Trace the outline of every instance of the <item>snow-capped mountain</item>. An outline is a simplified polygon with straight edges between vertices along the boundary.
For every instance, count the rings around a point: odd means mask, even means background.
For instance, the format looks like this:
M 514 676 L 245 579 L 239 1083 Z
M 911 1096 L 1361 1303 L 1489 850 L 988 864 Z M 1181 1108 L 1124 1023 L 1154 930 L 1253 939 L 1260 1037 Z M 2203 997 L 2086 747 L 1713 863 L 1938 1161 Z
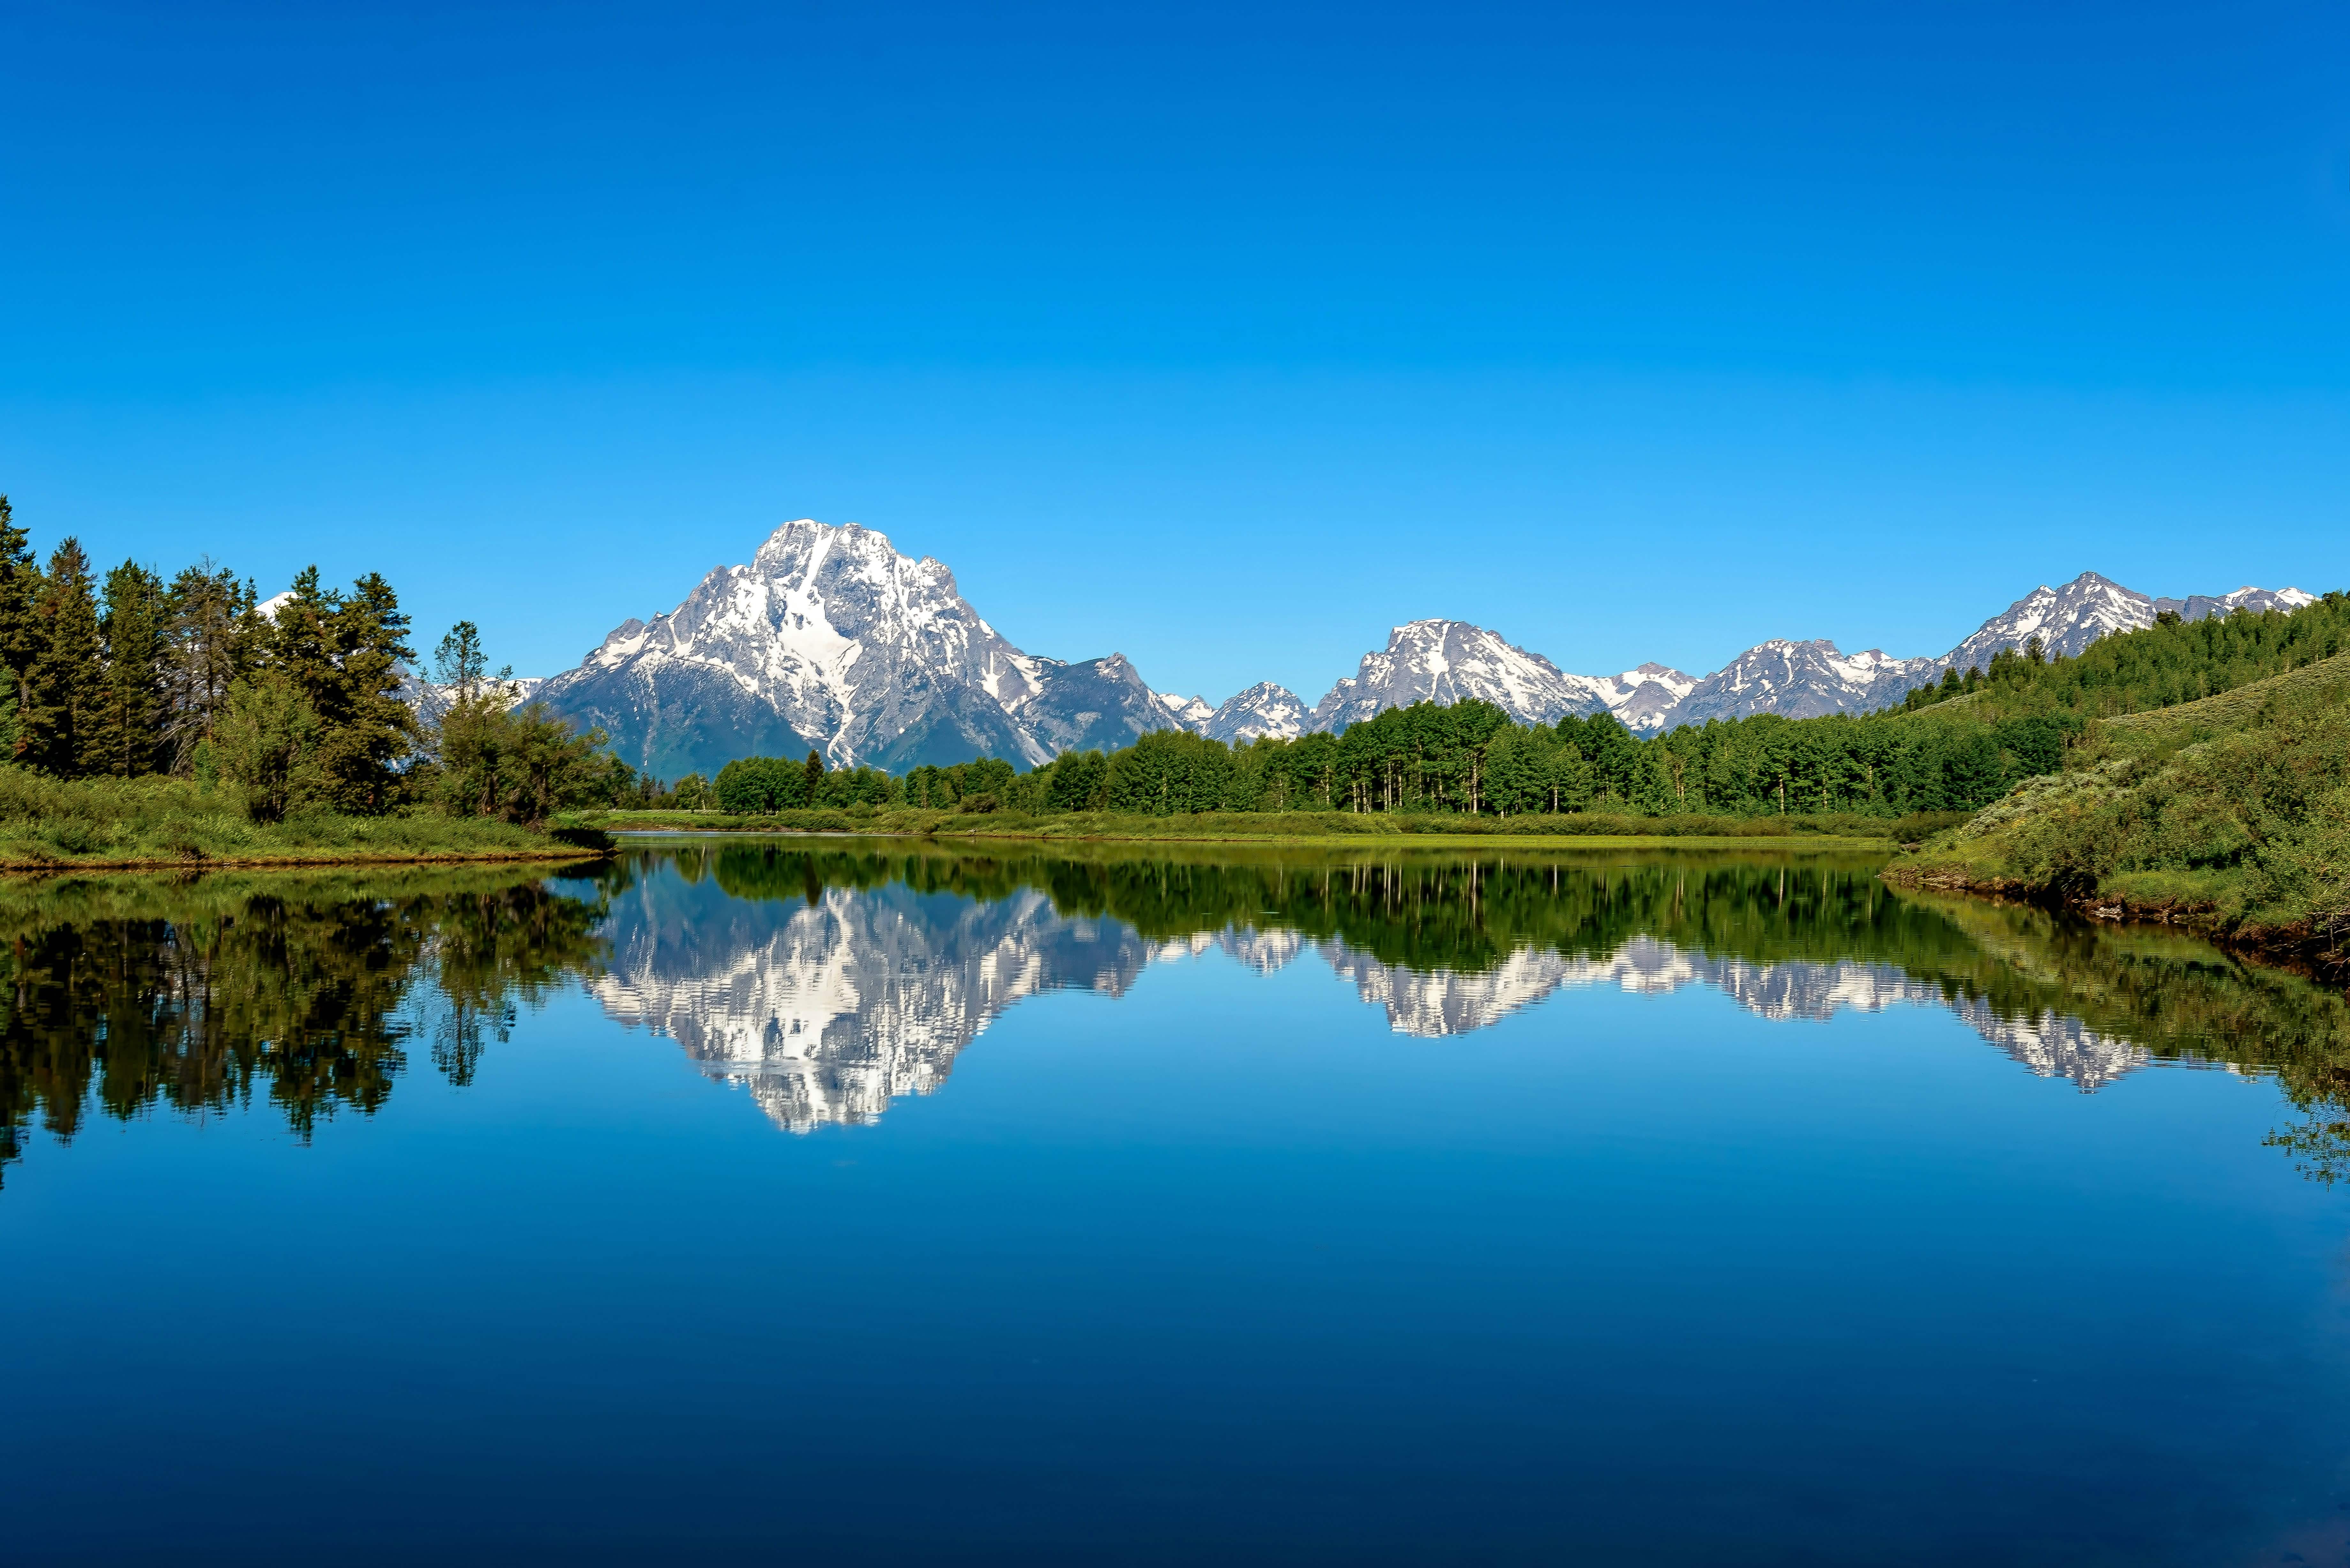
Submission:
M 2312 602 L 2315 597 L 2293 587 L 2275 591 L 2247 586 L 2227 594 L 2216 596 L 2191 596 L 2182 600 L 2164 597 L 2154 599 L 2156 612 L 2173 611 L 2179 613 L 2184 620 L 2194 621 L 2214 615 L 2232 614 L 2240 608 L 2256 614 L 2272 610 L 2290 612 Z
M 1825 639 L 1796 642 L 1775 639 L 1747 650 L 1729 665 L 1700 680 L 1659 721 L 1659 729 L 1769 712 L 1797 718 L 1848 711 L 1864 711 L 1899 701 L 1908 690 L 1939 676 L 1940 662 L 1930 659 L 1898 659 L 1876 649 L 1847 656 Z
M 1070 664 L 1028 655 L 1001 636 L 958 594 L 951 570 L 934 559 L 910 560 L 872 529 L 798 520 L 775 530 L 747 564 L 713 569 L 681 605 L 649 622 L 627 620 L 577 668 L 549 680 L 537 694 L 556 712 L 605 730 L 624 760 L 663 777 L 715 771 L 734 757 L 822 752 L 833 766 L 868 763 L 895 769 L 996 755 L 1030 766 L 1072 746 L 1124 745 L 1144 731 L 1173 724 L 1168 710 L 1120 656 Z
M 1261 682 L 1240 692 L 1214 710 L 1201 727 L 1201 732 L 1228 744 L 1246 744 L 1263 735 L 1291 740 L 1309 730 L 1311 715 L 1302 701 L 1283 686 L 1271 682 Z
M 1355 676 L 1339 680 L 1311 711 L 1308 729 L 1336 732 L 1368 720 L 1386 709 L 1423 701 L 1448 703 L 1473 698 L 1492 702 L 1521 722 L 1553 723 L 1565 715 L 1595 713 L 1607 708 L 1603 683 L 1595 678 L 1567 675 L 1542 657 L 1509 643 L 1494 632 L 1458 620 L 1429 619 L 1395 628 L 1384 650 L 1364 654 Z
M 2091 572 L 2085 572 L 2058 588 L 2041 586 L 1992 618 L 1936 663 L 1938 667 L 1988 667 L 1991 658 L 2003 649 L 2022 649 L 2037 635 L 2048 657 L 2076 656 L 2100 636 L 2150 627 L 2159 612 L 2172 611 L 2191 621 L 2243 608 L 2254 611 L 2294 609 L 2312 602 L 2313 596 L 2293 587 L 2272 591 L 2248 586 L 2225 595 L 2155 599 Z
M 1596 678 L 1608 711 L 1635 732 L 1654 732 L 1664 727 L 1666 718 L 1699 682 L 1697 678 L 1659 663 L 1648 662 L 1611 678 Z
M 2224 595 L 2156 599 L 2090 573 L 2085 573 L 2059 588 L 2037 587 L 1941 658 L 1895 658 L 1877 649 L 1846 655 L 1831 640 L 1772 639 L 1745 651 L 1702 680 L 1655 662 L 1613 676 L 1575 676 L 1484 629 L 1458 621 L 1420 621 L 1395 629 L 1385 650 L 1365 654 L 1357 676 L 1340 680 L 1306 718 L 1305 729 L 1340 731 L 1392 706 L 1476 697 L 1495 702 L 1522 722 L 1554 722 L 1565 713 L 1611 712 L 1636 732 L 1656 732 L 1687 724 L 1772 712 L 1795 717 L 1869 711 L 1899 701 L 1910 689 L 1937 680 L 1945 668 L 1984 665 L 2002 648 L 2022 649 L 2036 635 L 2051 657 L 2076 655 L 2099 636 L 2151 626 L 2159 611 L 2174 610 L 2189 621 L 2237 610 L 2298 609 L 2314 597 L 2297 588 L 2272 590 L 2247 587 Z
M 1848 656 L 1826 639 L 1765 641 L 1700 680 L 1658 662 L 1610 675 L 1575 675 L 1486 628 L 1456 620 L 1423 619 L 1394 628 L 1385 649 L 1368 653 L 1310 710 L 1284 687 L 1262 682 L 1212 709 L 1202 697 L 1155 692 L 1123 655 L 1068 663 L 1027 654 L 999 635 L 960 595 L 945 565 L 900 556 L 879 532 L 798 520 L 775 530 L 746 565 L 716 568 L 670 613 L 618 627 L 580 665 L 527 691 L 562 715 L 605 729 L 622 758 L 661 777 L 714 771 L 737 756 L 822 753 L 834 766 L 869 763 L 895 770 L 993 755 L 1031 766 L 1074 748 L 1118 749 L 1152 729 L 1181 728 L 1231 742 L 1348 728 L 1396 705 L 1482 698 L 1526 723 L 1610 711 L 1638 732 L 1773 711 L 1793 717 L 1881 708 L 1953 665 L 1962 669 L 2038 637 L 2052 655 L 2076 654 L 2097 636 L 2147 626 L 2162 609 L 2193 619 L 2239 609 L 2296 608 L 2312 598 L 2294 587 L 2156 600 L 2092 573 L 2021 598 L 1941 659 L 1893 659 L 1877 649 Z M 420 712 L 440 705 L 427 682 L 411 685 Z
M 1153 693 L 1166 710 L 1176 726 L 1198 733 L 1203 733 L 1215 711 L 1201 696 L 1185 696 L 1170 693 Z

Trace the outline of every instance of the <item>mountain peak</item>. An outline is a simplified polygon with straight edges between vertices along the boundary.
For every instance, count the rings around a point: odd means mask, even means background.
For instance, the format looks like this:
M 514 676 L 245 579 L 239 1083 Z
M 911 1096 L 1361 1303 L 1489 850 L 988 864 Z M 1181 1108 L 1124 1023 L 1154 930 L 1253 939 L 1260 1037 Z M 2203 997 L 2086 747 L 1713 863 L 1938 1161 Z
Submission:
M 713 569 L 681 604 L 650 622 L 624 621 L 581 666 L 549 681 L 543 696 L 556 711 L 607 730 L 627 760 L 662 777 L 714 770 L 735 756 L 822 752 L 835 766 L 871 763 L 894 768 L 994 755 L 1035 764 L 1072 744 L 1121 744 L 1171 722 L 1121 654 L 1075 665 L 1033 657 L 1007 642 L 962 598 L 943 564 L 901 556 L 878 530 L 802 518 L 775 528 L 745 564 Z

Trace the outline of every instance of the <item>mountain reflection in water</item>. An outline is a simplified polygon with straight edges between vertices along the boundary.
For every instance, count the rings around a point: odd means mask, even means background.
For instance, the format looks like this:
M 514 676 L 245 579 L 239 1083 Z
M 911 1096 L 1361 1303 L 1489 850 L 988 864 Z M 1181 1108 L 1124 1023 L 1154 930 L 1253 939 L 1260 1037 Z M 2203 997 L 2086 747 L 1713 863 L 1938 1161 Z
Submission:
M 874 1120 L 896 1096 L 936 1090 L 960 1051 L 1017 1002 L 1055 989 L 1124 995 L 1150 964 L 1217 954 L 1267 975 L 1313 955 L 1405 1034 L 1436 1038 L 1477 1031 L 1576 986 L 1654 994 L 1705 985 L 1768 1020 L 1820 1020 L 1904 1003 L 1944 1007 L 2028 1070 L 2093 1090 L 2158 1057 L 2270 1072 L 2309 1120 L 2275 1138 L 2319 1178 L 2343 1170 L 2350 1016 L 2342 995 L 2163 932 L 2088 927 L 2045 912 L 1889 889 L 1870 859 L 1814 856 L 1550 853 L 1017 850 L 981 855 L 901 843 L 655 843 L 578 878 L 510 870 L 48 882 L 0 895 L 8 939 L 0 1060 L 0 1158 L 35 1122 L 67 1138 L 93 1109 L 125 1118 L 159 1105 L 198 1116 L 265 1097 L 307 1137 L 321 1116 L 375 1110 L 417 1049 L 460 1085 L 523 1006 L 577 981 L 616 1020 L 675 1041 L 705 1073 L 744 1087 L 776 1124 L 796 1132 Z

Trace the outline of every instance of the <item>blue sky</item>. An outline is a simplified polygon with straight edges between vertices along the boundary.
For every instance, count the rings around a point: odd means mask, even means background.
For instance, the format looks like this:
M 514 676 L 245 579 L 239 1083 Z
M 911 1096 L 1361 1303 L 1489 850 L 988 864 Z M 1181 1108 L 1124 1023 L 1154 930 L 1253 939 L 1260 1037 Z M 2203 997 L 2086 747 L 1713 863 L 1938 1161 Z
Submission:
M 1700 672 L 1770 635 L 1934 654 L 2034 585 L 2092 568 L 2154 594 L 2350 582 L 2350 11 L 2320 5 L 1377 7 L 117 6 L 0 2 L 0 483 L 43 549 L 71 532 L 102 561 L 218 558 L 273 590 L 312 560 L 334 578 L 385 570 L 430 638 L 466 615 L 525 672 L 567 666 L 620 619 L 662 610 L 788 517 L 862 522 L 951 565 L 972 602 L 1020 646 L 1066 659 L 1124 650 L 1156 685 L 1219 697 L 1266 677 L 1315 697 L 1403 618 L 1475 619 L 1577 671 L 1661 659 Z

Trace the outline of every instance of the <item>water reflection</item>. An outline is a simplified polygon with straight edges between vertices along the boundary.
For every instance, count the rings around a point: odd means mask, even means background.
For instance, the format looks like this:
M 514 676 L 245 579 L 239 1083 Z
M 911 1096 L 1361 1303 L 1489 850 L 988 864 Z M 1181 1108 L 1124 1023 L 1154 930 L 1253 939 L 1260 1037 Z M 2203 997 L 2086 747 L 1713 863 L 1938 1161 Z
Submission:
M 371 1114 L 386 1101 L 415 1041 L 425 1043 L 433 1065 L 459 1085 L 470 1081 L 484 1048 L 511 1027 L 516 1002 L 530 1004 L 597 964 L 601 898 L 551 893 L 540 873 L 509 870 L 62 879 L 0 888 L 0 1171 L 33 1124 L 68 1140 L 93 1113 L 129 1120 L 159 1106 L 196 1118 L 265 1101 L 303 1138 L 340 1110 Z
M 0 892 L 6 985 L 0 989 L 0 1159 L 36 1124 L 68 1138 L 89 1114 L 132 1116 L 158 1106 L 194 1116 L 265 1100 L 303 1137 L 338 1110 L 374 1111 L 420 1045 L 451 1083 L 463 1085 L 522 1006 L 577 981 L 617 1021 L 673 1041 L 708 1075 L 745 1088 L 777 1125 L 795 1132 L 875 1120 L 896 1097 L 938 1089 L 962 1050 L 1019 1001 L 1055 989 L 1124 996 L 1152 963 L 1212 958 L 1269 975 L 1312 957 L 1403 1033 L 1436 1039 L 1480 1030 L 1573 988 L 1607 986 L 1644 994 L 1708 987 L 1772 1021 L 1819 1020 L 1905 1004 L 1946 1008 L 2029 1071 L 2093 1090 L 2161 1057 L 2269 1072 L 2310 1119 L 2275 1138 L 2312 1174 L 2332 1179 L 2350 1146 L 2350 1015 L 2340 994 L 2163 932 L 2087 927 L 2041 911 L 1888 889 L 1869 860 L 1715 855 L 1024 851 L 978 856 L 922 846 L 755 841 L 648 846 L 579 880 L 548 880 L 525 870 L 49 882 Z
M 757 844 L 643 855 L 610 908 L 611 968 L 591 986 L 612 1017 L 677 1041 L 707 1073 L 746 1087 L 782 1127 L 872 1121 L 898 1095 L 929 1093 L 945 1080 L 955 1054 L 1010 1005 L 1045 990 L 1079 989 L 1122 996 L 1149 964 L 1220 954 L 1263 975 L 1313 955 L 1401 1033 L 1432 1039 L 1481 1030 L 1567 989 L 1605 985 L 1646 994 L 1709 986 L 1769 1020 L 1814 1020 L 1905 1004 L 1946 1007 L 2027 1070 L 2094 1090 L 2149 1062 L 2156 1050 L 2116 1024 L 2110 1004 L 2093 1022 L 2079 1008 L 2113 986 L 2115 967 L 2175 971 L 2156 985 L 2191 985 L 2197 966 L 2235 981 L 2238 967 L 2204 945 L 2174 941 L 2150 954 L 2096 932 L 2060 954 L 2059 924 L 2035 911 L 1915 898 L 1877 883 L 1872 862 L 1771 862 L 1715 857 L 1524 860 L 1432 856 L 1392 858 L 997 856 L 827 850 Z M 2214 1050 L 2206 1029 L 2167 1041 L 2171 1056 Z

